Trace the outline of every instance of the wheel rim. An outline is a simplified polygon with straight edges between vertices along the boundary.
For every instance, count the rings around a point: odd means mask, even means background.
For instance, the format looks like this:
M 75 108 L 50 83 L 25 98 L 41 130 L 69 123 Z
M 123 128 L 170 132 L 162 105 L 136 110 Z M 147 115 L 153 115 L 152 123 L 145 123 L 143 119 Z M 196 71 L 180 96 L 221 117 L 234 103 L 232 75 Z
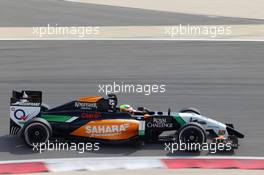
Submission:
M 46 143 L 49 138 L 49 131 L 47 127 L 45 125 L 37 123 L 32 123 L 26 128 L 24 134 L 25 134 L 25 138 L 26 142 L 30 145 L 41 143 Z
M 204 142 L 205 138 L 204 134 L 203 133 L 199 128 L 193 127 L 191 128 L 189 128 L 183 129 L 181 133 L 180 134 L 179 138 L 182 143 L 198 143 L 202 144 Z

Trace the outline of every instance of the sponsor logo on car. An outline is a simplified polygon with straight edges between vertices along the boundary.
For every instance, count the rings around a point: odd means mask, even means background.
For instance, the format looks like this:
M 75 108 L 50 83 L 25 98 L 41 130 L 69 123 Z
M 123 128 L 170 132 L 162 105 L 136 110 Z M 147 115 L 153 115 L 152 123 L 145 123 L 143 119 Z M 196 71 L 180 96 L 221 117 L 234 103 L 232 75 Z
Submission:
M 27 116 L 25 112 L 23 109 L 18 109 L 14 111 L 14 117 L 18 120 L 26 120 L 28 118 L 28 114 Z
M 96 108 L 96 106 L 97 108 L 96 103 L 91 103 L 79 102 L 75 102 L 75 106 L 76 108 L 87 109 Z
M 22 126 L 28 121 L 39 114 L 40 110 L 40 107 L 24 106 L 23 107 L 19 106 L 11 106 L 10 109 L 10 117 L 14 122 L 20 126 Z
M 139 121 L 135 120 L 127 119 L 104 119 L 100 120 L 96 120 L 90 121 L 85 124 L 71 133 L 71 135 L 82 136 L 87 137 L 100 139 L 115 140 L 122 140 L 131 138 L 137 135 L 138 134 L 139 126 Z
M 148 122 L 147 125 L 148 128 L 164 128 L 164 127 L 168 128 L 172 128 L 173 126 L 174 125 L 170 122 L 168 122 L 166 118 L 153 118 L 153 121 L 152 122 Z
M 40 103 L 28 102 L 23 102 L 20 101 L 13 103 L 10 105 L 19 106 L 33 106 L 37 107 L 40 106 Z
M 90 113 L 82 112 L 81 115 L 82 118 L 93 119 L 95 119 L 101 117 L 101 113 L 99 112 L 94 113 Z
M 129 124 L 125 123 L 124 124 L 116 125 L 106 125 L 92 126 L 88 126 L 84 127 L 86 128 L 86 133 L 91 134 L 108 134 L 115 133 L 113 134 L 124 132 L 129 128 Z

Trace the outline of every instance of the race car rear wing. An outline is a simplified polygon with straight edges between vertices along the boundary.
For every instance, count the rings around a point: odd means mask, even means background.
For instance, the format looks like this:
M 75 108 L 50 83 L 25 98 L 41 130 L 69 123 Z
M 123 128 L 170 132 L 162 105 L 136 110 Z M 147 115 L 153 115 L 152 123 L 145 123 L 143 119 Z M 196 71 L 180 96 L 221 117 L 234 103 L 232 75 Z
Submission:
M 20 92 L 13 90 L 12 93 L 12 97 L 10 99 L 10 105 L 11 105 L 20 101 L 24 102 L 35 103 L 39 103 L 41 106 L 42 100 L 42 92 L 40 91 L 28 91 L 24 90 Z
M 13 90 L 12 95 L 10 99 L 10 134 L 13 135 L 17 135 L 21 130 L 25 124 L 26 123 L 33 118 L 39 115 L 41 110 L 42 98 L 42 92 L 40 91 L 28 91 L 24 90 L 20 92 L 16 91 Z

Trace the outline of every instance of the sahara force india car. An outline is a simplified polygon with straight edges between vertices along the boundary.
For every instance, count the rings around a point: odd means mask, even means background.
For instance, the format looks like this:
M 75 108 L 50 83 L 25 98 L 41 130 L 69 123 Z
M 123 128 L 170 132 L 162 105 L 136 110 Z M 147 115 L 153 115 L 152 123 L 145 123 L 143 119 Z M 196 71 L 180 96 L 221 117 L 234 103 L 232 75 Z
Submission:
M 190 143 L 206 143 L 210 140 L 214 142 L 221 142 L 230 143 L 234 149 L 239 148 L 238 139 L 244 138 L 244 135 L 235 129 L 232 124 L 225 124 L 201 115 L 199 111 L 192 108 L 188 108 L 184 109 L 179 112 L 171 112 L 170 108 L 167 112 L 157 112 L 149 110 L 143 107 L 140 107 L 132 113 L 122 112 L 117 105 L 118 101 L 115 94 L 109 94 L 107 98 L 96 96 L 83 97 L 59 106 L 52 108 L 48 108 L 42 101 L 42 92 L 38 91 L 14 91 L 10 101 L 10 135 L 20 135 L 28 146 L 32 146 L 37 143 L 46 143 L 50 138 L 59 137 L 63 138 L 72 137 L 105 142 L 129 142 L 134 143 L 140 141 L 145 143 L 158 141 L 162 138 L 163 139 L 167 137 L 163 135 L 164 132 L 170 131 L 174 134 L 166 136 L 175 142 Z

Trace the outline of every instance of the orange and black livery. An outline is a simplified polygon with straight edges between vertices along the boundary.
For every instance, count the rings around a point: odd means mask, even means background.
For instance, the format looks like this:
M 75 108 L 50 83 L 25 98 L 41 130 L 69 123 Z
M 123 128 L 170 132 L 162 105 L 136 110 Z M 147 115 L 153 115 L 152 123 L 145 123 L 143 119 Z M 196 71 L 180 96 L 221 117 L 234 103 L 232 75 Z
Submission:
M 125 105 L 117 106 L 118 100 L 115 94 L 109 94 L 107 98 L 96 96 L 91 96 L 81 97 L 67 103 L 51 108 L 42 103 L 42 92 L 38 91 L 14 91 L 10 100 L 10 134 L 15 135 L 20 135 L 28 146 L 32 146 L 36 143 L 46 143 L 52 137 L 61 137 L 66 138 L 70 137 L 107 142 L 129 142 L 134 143 L 149 142 L 165 140 L 170 141 L 178 141 L 186 143 L 204 143 L 211 138 L 215 142 L 221 142 L 230 143 L 234 149 L 238 147 L 238 139 L 245 136 L 234 128 L 233 124 L 225 124 L 203 116 L 199 111 L 193 108 L 189 108 L 183 109 L 178 112 L 171 112 L 170 107 L 167 112 L 162 112 L 152 111 L 144 107 L 140 107 L 136 110 L 132 109 L 129 105 Z M 172 131 L 170 135 L 163 135 L 167 131 Z M 121 106 L 125 107 L 122 110 Z

